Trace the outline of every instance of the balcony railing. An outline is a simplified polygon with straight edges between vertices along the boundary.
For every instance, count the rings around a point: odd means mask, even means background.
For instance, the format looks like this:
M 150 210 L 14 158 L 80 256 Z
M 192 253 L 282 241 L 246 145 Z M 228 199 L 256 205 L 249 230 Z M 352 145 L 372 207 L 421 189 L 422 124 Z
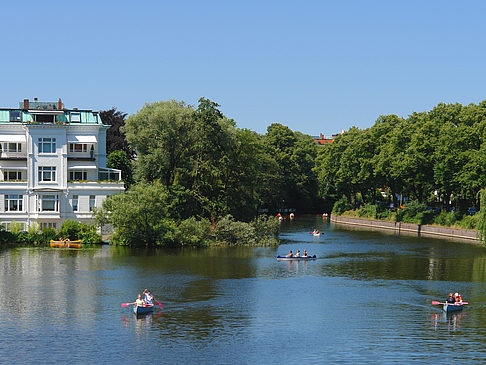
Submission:
M 27 158 L 27 153 L 25 152 L 16 152 L 0 151 L 0 159 L 18 159 L 16 160 L 22 159 L 22 160 Z

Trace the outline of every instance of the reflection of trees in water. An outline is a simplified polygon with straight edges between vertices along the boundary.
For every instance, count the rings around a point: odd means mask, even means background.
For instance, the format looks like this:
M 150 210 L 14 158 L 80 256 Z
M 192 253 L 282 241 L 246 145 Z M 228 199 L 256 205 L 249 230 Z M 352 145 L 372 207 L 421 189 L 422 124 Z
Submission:
M 204 346 L 214 341 L 227 341 L 232 338 L 240 331 L 250 325 L 249 319 L 241 315 L 241 313 L 235 312 L 228 309 L 216 308 L 209 306 L 202 307 L 198 306 L 197 308 L 191 307 L 186 307 L 180 310 L 172 311 L 164 314 L 163 320 L 154 324 L 154 326 L 160 326 L 159 330 L 165 341 L 173 340 L 175 344 L 180 343 L 180 338 L 185 338 L 183 340 L 191 343 L 196 346 Z
M 382 252 L 341 254 L 331 257 L 326 257 L 327 265 L 322 267 L 323 274 L 331 276 L 346 276 L 358 279 L 422 280 L 447 281 L 477 281 L 481 282 L 485 281 L 486 263 L 486 256 L 484 252 L 479 255 L 461 255 L 464 257 L 446 257 L 430 248 L 426 256 L 422 252 L 419 256 L 413 252 L 404 253 Z
M 461 325 L 461 322 L 466 313 L 462 312 L 452 313 L 447 313 L 444 311 L 441 313 L 433 313 L 431 316 L 431 323 L 434 330 L 438 330 L 444 327 L 442 325 L 446 326 L 448 332 L 455 331 L 459 329 Z
M 255 256 L 254 254 L 255 248 L 251 247 L 232 247 L 196 248 L 166 249 L 161 248 L 141 249 L 137 249 L 125 247 L 112 247 L 113 257 L 114 262 L 126 263 L 127 256 L 134 263 L 134 267 L 140 267 L 146 270 L 152 270 L 164 273 L 172 273 L 175 271 L 181 271 L 213 278 L 244 278 L 256 276 L 256 268 L 252 261 Z

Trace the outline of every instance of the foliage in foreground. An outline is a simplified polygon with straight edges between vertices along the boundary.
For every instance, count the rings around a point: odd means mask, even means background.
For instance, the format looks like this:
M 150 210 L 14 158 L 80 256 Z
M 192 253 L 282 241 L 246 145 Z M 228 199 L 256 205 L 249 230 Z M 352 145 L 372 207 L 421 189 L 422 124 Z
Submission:
M 157 181 L 151 184 L 141 183 L 135 185 L 126 193 L 108 197 L 103 203 L 102 207 L 95 212 L 96 218 L 99 225 L 111 224 L 115 232 L 112 238 L 112 243 L 119 245 L 142 246 L 165 246 L 172 247 L 195 246 L 205 246 L 221 244 L 230 245 L 273 245 L 278 244 L 277 237 L 279 233 L 279 227 L 278 220 L 274 217 L 259 217 L 249 223 L 235 221 L 230 214 L 216 221 L 203 218 L 190 217 L 186 219 L 176 219 L 168 213 L 169 192 L 165 186 Z
M 21 243 L 38 245 L 47 244 L 52 240 L 56 240 L 61 238 L 66 239 L 70 239 L 71 241 L 80 239 L 85 244 L 93 244 L 101 242 L 101 237 L 97 232 L 95 226 L 72 220 L 65 220 L 57 231 L 53 228 L 47 227 L 43 229 L 40 229 L 38 224 L 31 225 L 26 232 L 21 230 L 23 226 L 19 223 L 14 221 L 11 222 L 9 231 L 3 230 L 5 229 L 0 230 L 0 243 Z

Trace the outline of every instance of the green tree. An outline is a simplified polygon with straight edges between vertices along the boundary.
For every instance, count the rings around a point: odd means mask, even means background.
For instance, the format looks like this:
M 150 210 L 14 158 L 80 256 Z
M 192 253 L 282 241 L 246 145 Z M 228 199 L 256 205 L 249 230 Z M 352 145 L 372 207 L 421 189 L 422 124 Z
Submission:
M 115 151 L 109 154 L 107 158 L 107 167 L 121 170 L 123 180 L 126 188 L 129 188 L 131 184 L 133 184 L 133 171 L 132 163 L 129 159 L 125 151 L 119 150 L 120 151 Z
M 115 233 L 113 237 L 113 242 L 119 244 L 127 244 L 133 246 L 151 246 L 164 244 L 164 236 L 173 229 L 174 223 L 168 218 L 167 209 L 168 192 L 163 184 L 156 182 L 151 183 L 140 183 L 133 185 L 131 189 L 123 194 L 109 196 L 103 203 L 101 208 L 94 213 L 98 224 L 103 224 L 110 223 L 114 229 Z
M 121 150 L 126 152 L 129 159 L 134 159 L 134 151 L 130 148 L 128 143 L 122 131 L 125 121 L 127 114 L 116 110 L 116 108 L 111 108 L 111 109 L 100 112 L 100 116 L 104 124 L 110 125 L 110 127 L 106 133 L 106 153 L 109 154 L 115 151 Z

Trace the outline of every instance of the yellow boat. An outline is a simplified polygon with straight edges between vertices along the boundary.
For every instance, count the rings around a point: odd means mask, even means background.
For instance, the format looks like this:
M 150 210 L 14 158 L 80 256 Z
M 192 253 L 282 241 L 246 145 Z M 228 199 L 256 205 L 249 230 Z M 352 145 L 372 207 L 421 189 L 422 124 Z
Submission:
M 51 240 L 50 243 L 50 247 L 65 248 L 81 248 L 81 240 L 71 241 L 59 241 Z

